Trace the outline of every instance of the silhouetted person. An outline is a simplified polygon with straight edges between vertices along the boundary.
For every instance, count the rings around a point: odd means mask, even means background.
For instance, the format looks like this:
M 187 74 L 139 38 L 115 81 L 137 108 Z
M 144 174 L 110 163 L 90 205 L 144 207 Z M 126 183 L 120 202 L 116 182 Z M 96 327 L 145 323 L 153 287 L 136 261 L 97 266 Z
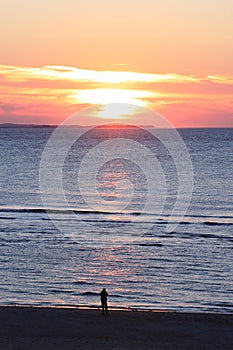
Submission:
M 105 288 L 103 288 L 100 294 L 101 300 L 101 301 L 102 312 L 103 316 L 105 311 L 106 315 L 108 315 L 108 309 L 107 300 L 108 294 Z

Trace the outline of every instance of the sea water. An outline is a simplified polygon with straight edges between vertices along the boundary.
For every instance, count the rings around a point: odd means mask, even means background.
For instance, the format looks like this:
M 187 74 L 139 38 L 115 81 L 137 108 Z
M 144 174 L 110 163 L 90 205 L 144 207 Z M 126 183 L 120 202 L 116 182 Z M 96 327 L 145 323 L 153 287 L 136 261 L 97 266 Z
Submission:
M 82 136 L 67 152 L 62 169 L 62 186 L 68 204 L 64 209 L 57 192 L 50 188 L 46 190 L 52 206 L 47 207 L 42 199 L 40 171 L 43 152 L 55 128 L 0 128 L 0 279 L 0 305 L 66 306 L 99 306 L 99 293 L 104 286 L 109 294 L 109 306 L 116 307 L 185 311 L 233 312 L 233 188 L 232 173 L 233 129 L 182 129 L 178 130 L 185 143 L 192 162 L 194 183 L 192 191 L 192 198 L 184 218 L 172 217 L 173 222 L 180 224 L 170 232 L 166 229 L 177 195 L 179 176 L 169 153 L 159 141 L 139 129 L 95 129 Z M 166 182 L 166 197 L 162 212 L 154 210 L 143 211 L 147 199 L 148 189 L 147 179 L 140 166 L 131 161 L 118 157 L 103 164 L 96 174 L 96 189 L 106 205 L 104 210 L 89 206 L 79 188 L 78 173 L 81 162 L 91 149 L 105 140 L 118 137 L 130 139 L 149 148 L 163 169 Z M 128 202 L 124 210 L 119 210 L 118 202 L 124 205 L 124 201 Z M 117 191 L 118 182 L 123 180 L 123 190 Z M 55 159 L 61 150 L 53 149 Z M 93 170 L 85 167 L 87 176 Z M 50 168 L 49 177 L 54 177 Z

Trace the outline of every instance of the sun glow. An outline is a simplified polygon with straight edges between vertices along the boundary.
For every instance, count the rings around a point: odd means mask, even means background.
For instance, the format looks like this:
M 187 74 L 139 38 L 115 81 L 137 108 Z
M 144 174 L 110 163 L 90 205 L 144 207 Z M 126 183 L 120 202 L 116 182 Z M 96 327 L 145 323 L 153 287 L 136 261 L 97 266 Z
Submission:
M 124 122 L 130 118 L 137 114 L 138 106 L 130 104 L 123 104 L 119 103 L 121 104 L 109 104 L 103 105 L 96 109 L 96 112 L 92 114 L 94 118 L 106 119 L 117 122 L 119 120 L 123 120 Z
M 132 118 L 136 119 L 140 108 L 146 107 L 165 115 L 174 125 L 188 127 L 193 125 L 200 126 L 232 126 L 232 79 L 231 75 L 207 74 L 202 76 L 167 73 L 162 74 L 127 71 L 102 71 L 78 68 L 67 66 L 53 66 L 31 67 L 0 65 L 0 118 L 2 123 L 11 121 L 17 123 L 25 120 L 29 123 L 50 124 L 54 125 L 62 121 L 64 116 L 78 112 L 86 108 L 96 106 L 95 120 L 93 115 L 89 116 L 90 124 L 96 123 L 98 119 L 109 119 L 113 122 L 127 122 L 127 115 L 130 123 Z M 142 126 L 152 123 L 144 118 L 140 121 Z M 119 104 L 119 107 L 109 107 L 105 107 L 110 104 Z M 130 106 L 135 106 L 135 113 Z
M 150 98 L 155 97 L 156 93 L 148 91 L 140 90 L 114 89 L 87 89 L 85 90 L 79 90 L 74 94 L 67 96 L 71 99 L 76 102 L 82 103 L 95 104 L 102 104 L 119 103 L 134 104 L 138 106 L 146 106 L 147 104 L 146 98 Z

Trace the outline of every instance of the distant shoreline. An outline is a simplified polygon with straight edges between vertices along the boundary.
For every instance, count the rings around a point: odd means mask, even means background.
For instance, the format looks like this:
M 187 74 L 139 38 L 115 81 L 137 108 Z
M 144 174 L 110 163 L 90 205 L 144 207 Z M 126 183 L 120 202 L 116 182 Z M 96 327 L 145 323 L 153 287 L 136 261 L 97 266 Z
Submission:
M 155 126 L 151 125 L 143 125 L 139 126 L 133 125 L 122 125 L 117 123 L 113 124 L 104 124 L 99 126 L 97 125 L 68 125 L 59 125 L 35 124 L 28 124 L 8 123 L 0 123 L 0 128 L 55 128 L 59 127 L 72 128 L 72 127 L 79 128 L 93 128 L 95 127 L 106 128 L 110 126 L 112 128 L 129 128 L 138 127 L 152 129 L 156 128 Z M 206 130 L 211 129 L 233 129 L 233 127 L 177 127 L 176 129 L 180 130 L 185 129 L 197 129 L 195 130 L 204 129 Z M 160 128 L 161 130 L 164 128 Z

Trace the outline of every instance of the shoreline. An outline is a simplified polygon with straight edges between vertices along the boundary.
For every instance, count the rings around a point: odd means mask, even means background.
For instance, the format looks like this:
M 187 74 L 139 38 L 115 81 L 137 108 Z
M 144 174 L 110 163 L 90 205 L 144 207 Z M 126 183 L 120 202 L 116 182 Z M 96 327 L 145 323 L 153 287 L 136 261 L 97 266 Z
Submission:
M 168 309 L 170 308 L 157 308 L 138 306 L 126 306 L 124 305 L 116 306 L 110 302 L 108 306 L 110 310 L 123 311 L 127 311 L 150 312 L 160 312 L 177 313 L 206 314 L 229 315 L 233 315 L 233 311 L 222 311 L 219 307 L 214 310 L 210 310 L 203 308 L 185 308 L 179 309 L 174 308 Z M 15 303 L 10 302 L 8 303 L 0 303 L 0 308 L 5 307 L 33 308 L 66 309 L 84 309 L 97 310 L 101 308 L 100 303 L 90 304 L 45 304 Z
M 116 306 L 108 305 L 108 310 L 111 311 L 139 312 L 148 313 L 169 313 L 181 314 L 214 315 L 233 315 L 233 311 L 213 311 L 201 309 L 197 310 L 190 310 L 166 309 L 156 308 L 158 309 L 153 308 L 126 306 Z M 97 311 L 101 310 L 101 305 L 93 304 L 80 304 L 74 305 L 70 304 L 46 305 L 21 304 L 0 304 L 0 308 L 20 308 L 25 309 L 29 308 L 36 309 L 52 309 L 83 310 L 90 310 Z
M 189 313 L 162 311 L 152 312 L 125 310 L 110 310 L 108 317 L 102 315 L 100 310 L 94 309 L 64 308 L 23 306 L 0 306 L 0 348 L 4 350 L 17 349 L 17 350 L 42 349 L 48 350 L 59 349 L 70 350 L 77 349 L 90 350 L 105 349 L 116 349 L 124 350 L 133 349 L 137 350 L 150 349 L 176 349 L 180 350 L 195 349 L 233 349 L 233 314 L 199 313 Z

